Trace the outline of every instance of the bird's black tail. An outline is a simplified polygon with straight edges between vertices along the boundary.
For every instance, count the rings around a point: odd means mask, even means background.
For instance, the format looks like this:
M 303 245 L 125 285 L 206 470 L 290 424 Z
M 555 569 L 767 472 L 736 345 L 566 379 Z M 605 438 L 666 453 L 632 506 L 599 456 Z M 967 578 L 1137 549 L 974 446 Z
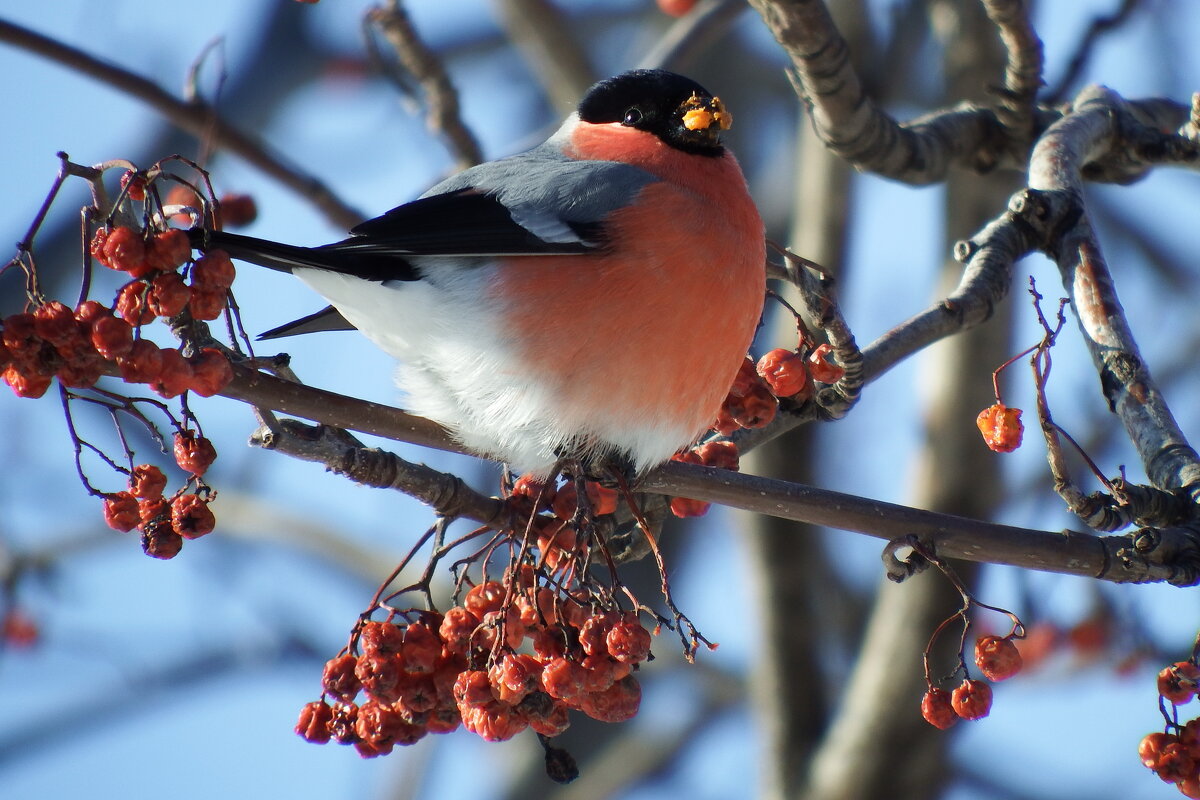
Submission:
M 196 227 L 186 231 L 192 246 L 205 252 L 215 249 L 222 249 L 232 258 L 289 273 L 296 267 L 311 267 L 342 271 L 329 256 L 316 249 L 291 245 L 227 232 Z

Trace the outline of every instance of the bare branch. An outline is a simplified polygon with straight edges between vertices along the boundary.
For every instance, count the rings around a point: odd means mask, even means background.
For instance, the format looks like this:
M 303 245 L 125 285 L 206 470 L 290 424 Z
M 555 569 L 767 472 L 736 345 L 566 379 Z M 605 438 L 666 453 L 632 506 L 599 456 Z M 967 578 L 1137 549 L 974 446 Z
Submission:
M 186 102 L 167 92 L 149 80 L 30 30 L 0 19 L 0 40 L 46 58 L 108 85 L 145 103 L 173 124 L 199 138 L 210 136 L 214 145 L 228 150 L 311 202 L 334 224 L 348 228 L 362 221 L 364 215 L 341 200 L 320 180 L 305 173 L 250 134 L 240 130 L 219 116 L 213 107 L 200 101 Z
M 555 108 L 564 115 L 570 113 L 597 76 L 586 55 L 586 48 L 572 32 L 562 11 L 549 0 L 499 0 L 496 4 L 499 19 L 510 39 L 523 54 L 533 74 L 547 92 Z

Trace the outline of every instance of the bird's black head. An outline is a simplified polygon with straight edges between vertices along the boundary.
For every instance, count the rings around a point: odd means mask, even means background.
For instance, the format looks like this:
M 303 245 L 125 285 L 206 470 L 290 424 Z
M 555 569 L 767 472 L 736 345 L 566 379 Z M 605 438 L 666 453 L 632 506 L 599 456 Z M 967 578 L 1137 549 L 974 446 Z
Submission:
M 720 101 L 695 82 L 685 77 L 663 70 L 634 70 L 599 82 L 590 88 L 578 107 L 578 114 L 582 121 L 595 124 L 617 123 L 651 133 L 670 146 L 686 152 L 718 157 L 724 152 L 719 140 L 720 131 L 730 127 L 732 117 Z

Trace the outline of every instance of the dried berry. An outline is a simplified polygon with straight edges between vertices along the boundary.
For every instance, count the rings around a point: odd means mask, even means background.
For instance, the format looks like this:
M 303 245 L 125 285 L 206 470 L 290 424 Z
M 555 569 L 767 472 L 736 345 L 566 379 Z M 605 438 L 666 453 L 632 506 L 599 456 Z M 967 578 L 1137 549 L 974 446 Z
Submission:
M 800 393 L 809 385 L 809 374 L 804 361 L 800 354 L 792 350 L 778 348 L 770 351 L 760 358 L 756 367 L 757 374 L 762 378 L 777 397 L 791 397 Z
M 991 681 L 1002 681 L 1020 672 L 1022 665 L 1021 655 L 1011 639 L 990 635 L 978 638 L 975 647 L 975 663 L 986 678 Z
M 298 722 L 295 728 L 296 733 L 310 743 L 321 744 L 327 743 L 331 737 L 330 723 L 332 719 L 332 709 L 325 701 L 321 700 L 308 703 L 302 708 Z
M 143 464 L 134 467 L 129 476 L 129 493 L 136 498 L 147 500 L 160 498 L 167 483 L 167 479 L 163 472 L 157 466 L 150 464 Z
M 1000 403 L 996 403 L 978 414 L 976 422 L 987 446 L 995 452 L 1011 452 L 1020 446 L 1024 428 L 1020 420 L 1022 412 L 1020 409 L 1007 407 Z
M 215 517 L 206 500 L 198 495 L 189 493 L 177 496 L 171 502 L 171 517 L 172 527 L 183 537 L 189 539 L 198 538 L 211 532 L 215 527 Z
M 822 383 L 833 384 L 845 376 L 845 368 L 830 361 L 833 351 L 832 345 L 824 343 L 817 346 L 810 355 L 808 359 L 808 369 L 814 380 Z
M 952 704 L 952 697 L 950 692 L 940 688 L 930 687 L 922 698 L 921 705 L 922 716 L 928 723 L 941 730 L 945 730 L 957 723 L 959 717 Z
M 209 440 L 190 430 L 185 430 L 175 435 L 174 444 L 174 453 L 175 459 L 180 468 L 195 475 L 203 475 L 216 457 L 215 449 Z
M 1184 704 L 1191 701 L 1196 694 L 1197 686 L 1200 681 L 1200 667 L 1189 661 L 1181 661 L 1164 668 L 1158 675 L 1157 682 L 1159 694 L 1165 699 L 1177 705 Z
M 106 524 L 113 529 L 124 532 L 130 531 L 140 523 L 139 505 L 137 499 L 127 490 L 105 496 L 103 511 Z
M 188 391 L 193 381 L 193 372 L 191 366 L 178 350 L 171 348 L 160 348 L 161 368 L 157 376 L 150 381 L 151 388 L 162 397 L 169 399 Z
M 233 370 L 228 358 L 220 351 L 214 348 L 205 348 L 197 355 L 188 360 L 192 367 L 192 382 L 190 390 L 203 397 L 209 397 L 218 393 L 232 381 L 234 376 Z
M 990 686 L 985 682 L 969 679 L 965 679 L 952 693 L 951 701 L 953 709 L 957 715 L 964 719 L 973 720 L 985 717 L 989 714 L 992 701 L 992 691 Z

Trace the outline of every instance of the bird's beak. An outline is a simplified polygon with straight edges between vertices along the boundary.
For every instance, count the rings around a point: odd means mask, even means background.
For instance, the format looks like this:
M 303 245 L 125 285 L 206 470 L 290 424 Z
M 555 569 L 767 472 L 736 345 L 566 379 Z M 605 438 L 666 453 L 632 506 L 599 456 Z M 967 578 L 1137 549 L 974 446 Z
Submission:
M 715 97 L 704 97 L 694 94 L 680 106 L 683 127 L 692 132 L 707 132 L 713 139 L 723 130 L 728 130 L 732 124 L 732 115 L 727 111 L 719 98 Z

